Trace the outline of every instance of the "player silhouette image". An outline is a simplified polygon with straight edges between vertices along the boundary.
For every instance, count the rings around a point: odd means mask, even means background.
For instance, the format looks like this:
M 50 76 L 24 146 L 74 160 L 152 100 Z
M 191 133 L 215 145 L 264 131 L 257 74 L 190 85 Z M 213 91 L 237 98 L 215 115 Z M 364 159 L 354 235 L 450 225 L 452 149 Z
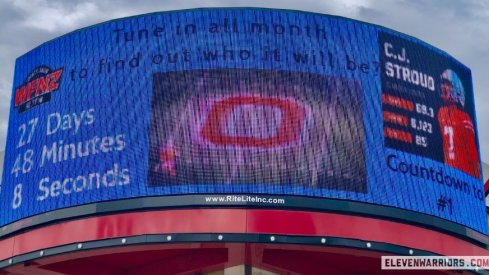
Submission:
M 480 168 L 478 152 L 476 144 L 475 129 L 473 122 L 469 114 L 464 110 L 465 106 L 465 92 L 462 82 L 456 73 L 450 69 L 446 69 L 440 76 L 440 95 L 444 105 L 439 109 L 438 116 L 438 120 L 442 136 L 444 157 L 445 163 L 455 168 L 459 169 L 476 178 L 480 178 Z

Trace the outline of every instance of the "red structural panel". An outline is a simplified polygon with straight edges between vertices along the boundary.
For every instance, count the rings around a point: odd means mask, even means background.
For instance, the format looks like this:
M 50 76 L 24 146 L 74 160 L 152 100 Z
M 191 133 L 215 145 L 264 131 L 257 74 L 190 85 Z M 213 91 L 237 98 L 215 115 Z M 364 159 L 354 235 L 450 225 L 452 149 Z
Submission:
M 167 210 L 127 213 L 87 218 L 64 222 L 35 229 L 4 239 L 0 241 L 0 260 L 17 255 L 61 245 L 112 238 L 149 234 L 184 233 L 254 233 L 323 236 L 328 236 L 357 239 L 368 241 L 382 242 L 424 250 L 444 255 L 480 255 L 489 256 L 489 251 L 471 243 L 446 234 L 420 227 L 384 220 L 347 215 L 326 213 L 281 210 L 211 209 L 194 209 L 192 210 Z
M 278 274 L 326 274 L 330 275 L 353 274 L 385 275 L 390 274 L 413 274 L 413 271 L 400 271 L 390 272 L 386 270 L 381 270 L 381 257 L 387 253 L 349 248 L 313 245 L 229 243 L 218 243 L 193 243 L 137 245 L 114 247 L 80 251 L 39 258 L 26 264 L 17 264 L 0 271 L 0 274 L 30 275 L 35 274 L 51 275 L 58 274 L 83 275 L 90 274 L 118 275 L 189 274 L 209 274 L 213 272 L 221 275 L 224 268 L 236 268 L 224 271 L 225 274 L 245 274 L 243 265 Z M 424 270 L 422 274 L 450 274 L 449 271 Z M 242 266 L 241 273 L 236 267 Z M 467 272 L 458 274 L 471 274 Z
M 346 215 L 326 213 L 273 210 L 248 210 L 248 232 L 271 234 L 275 234 L 306 235 L 333 236 L 347 238 L 382 242 L 424 250 L 444 255 L 485 255 L 489 256 L 489 251 L 473 244 L 455 237 L 446 234 L 420 227 L 389 221 L 377 219 Z

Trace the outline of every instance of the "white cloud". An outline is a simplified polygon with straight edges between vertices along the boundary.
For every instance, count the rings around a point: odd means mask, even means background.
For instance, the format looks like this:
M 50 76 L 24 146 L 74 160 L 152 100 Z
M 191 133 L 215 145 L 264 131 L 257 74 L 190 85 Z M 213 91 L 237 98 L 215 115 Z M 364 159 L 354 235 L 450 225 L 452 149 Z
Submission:
M 365 0 L 336 0 L 331 2 L 335 3 L 333 4 L 333 8 L 336 8 L 337 12 L 345 16 L 357 15 L 361 7 L 362 8 L 370 7 L 371 3 L 371 1 Z
M 66 8 L 66 7 L 47 0 L 32 0 L 28 1 L 16 0 L 12 0 L 13 6 L 21 10 L 25 15 L 23 23 L 26 27 L 45 30 L 51 32 L 61 29 L 71 29 L 76 27 L 88 17 L 97 16 L 100 12 L 98 9 L 96 4 L 92 2 L 78 3 L 70 8 Z

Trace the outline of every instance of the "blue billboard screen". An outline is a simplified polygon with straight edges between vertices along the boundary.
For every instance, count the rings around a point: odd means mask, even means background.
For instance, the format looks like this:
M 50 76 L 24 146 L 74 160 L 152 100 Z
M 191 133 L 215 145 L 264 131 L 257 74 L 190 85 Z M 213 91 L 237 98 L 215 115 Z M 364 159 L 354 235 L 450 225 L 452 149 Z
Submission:
M 231 205 L 237 200 L 263 200 L 263 206 L 276 207 L 286 206 L 288 198 L 334 199 L 396 208 L 434 216 L 466 227 L 484 234 L 488 234 L 470 70 L 447 54 L 416 39 L 381 27 L 338 17 L 292 11 L 251 9 L 207 9 L 156 13 L 111 21 L 73 32 L 46 43 L 17 58 L 0 200 L 0 226 L 54 210 L 116 200 L 149 197 L 164 201 L 177 195 L 202 195 L 202 206 L 208 201 Z

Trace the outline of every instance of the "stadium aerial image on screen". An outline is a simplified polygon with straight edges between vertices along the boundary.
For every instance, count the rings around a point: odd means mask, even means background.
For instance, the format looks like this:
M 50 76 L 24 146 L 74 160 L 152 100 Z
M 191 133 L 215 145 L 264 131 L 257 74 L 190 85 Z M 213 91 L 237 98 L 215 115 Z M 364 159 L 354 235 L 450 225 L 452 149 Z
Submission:
M 279 190 L 281 185 L 302 186 L 313 188 L 329 188 L 359 192 L 367 192 L 364 152 L 364 130 L 361 121 L 362 105 L 360 96 L 362 92 L 357 81 L 314 74 L 292 72 L 226 69 L 207 71 L 187 71 L 175 73 L 159 73 L 154 75 L 150 146 L 150 168 L 148 182 L 150 186 L 192 183 L 221 184 L 272 184 Z

